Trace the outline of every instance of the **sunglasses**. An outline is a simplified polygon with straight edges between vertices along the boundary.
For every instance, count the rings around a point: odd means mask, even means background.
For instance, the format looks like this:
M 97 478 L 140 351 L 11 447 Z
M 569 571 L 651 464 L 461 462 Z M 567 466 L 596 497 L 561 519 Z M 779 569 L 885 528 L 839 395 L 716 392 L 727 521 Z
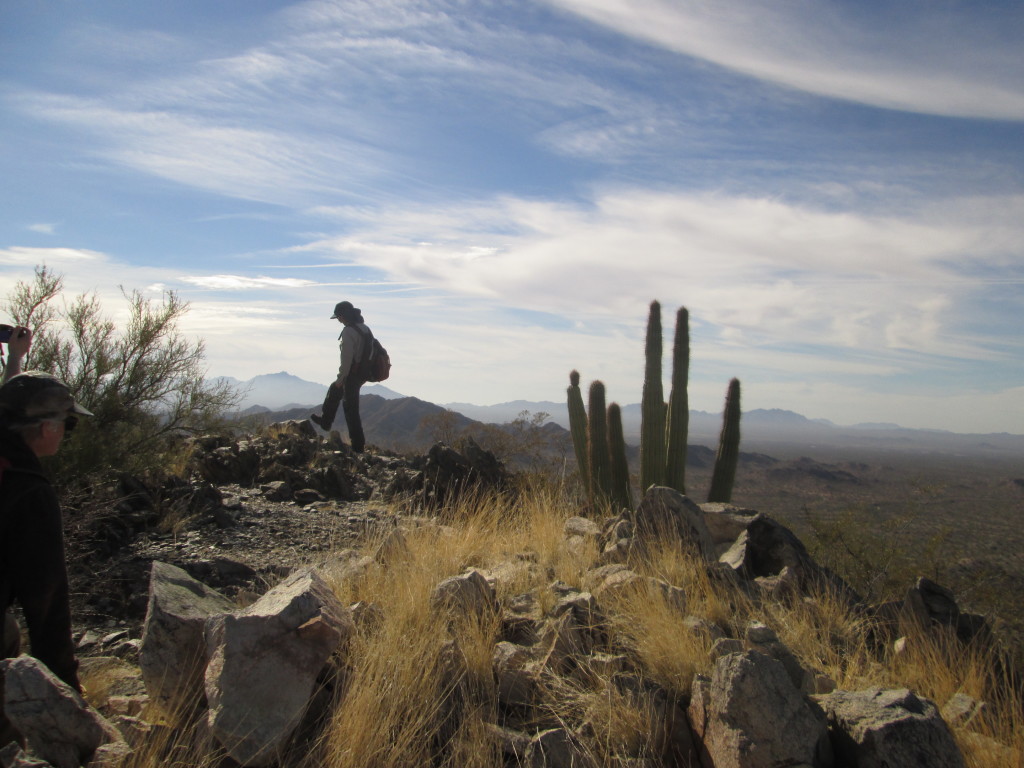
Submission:
M 79 421 L 77 416 L 69 415 L 64 420 L 64 428 L 65 434 L 71 433 Z

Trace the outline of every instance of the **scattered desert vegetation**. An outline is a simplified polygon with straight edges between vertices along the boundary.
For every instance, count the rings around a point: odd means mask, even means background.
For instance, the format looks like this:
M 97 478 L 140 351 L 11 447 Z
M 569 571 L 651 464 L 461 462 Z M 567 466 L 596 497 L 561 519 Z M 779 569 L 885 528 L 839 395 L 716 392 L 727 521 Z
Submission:
M 567 589 L 591 588 L 598 554 L 595 538 L 566 539 L 566 523 L 584 504 L 568 490 L 539 483 L 526 492 L 465 498 L 438 519 L 424 519 L 366 541 L 358 552 L 335 553 L 321 566 L 342 603 L 359 606 L 356 631 L 324 682 L 331 698 L 318 719 L 315 739 L 282 758 L 285 766 L 498 766 L 507 764 L 501 734 L 562 727 L 587 736 L 582 742 L 586 759 L 596 766 L 620 766 L 636 759 L 669 760 L 673 718 L 683 717 L 695 675 L 711 672 L 712 638 L 691 628 L 695 618 L 722 628 L 730 637 L 740 637 L 750 621 L 767 623 L 807 669 L 815 669 L 844 689 L 907 687 L 941 705 L 960 693 L 985 702 L 984 714 L 953 730 L 969 766 L 1007 766 L 1007 755 L 1024 750 L 1024 709 L 1012 673 L 994 647 L 965 645 L 942 632 L 904 626 L 900 651 L 876 641 L 873 620 L 827 590 L 805 599 L 761 600 L 732 582 L 715 578 L 701 559 L 677 543 L 651 548 L 625 565 L 650 580 L 645 585 L 601 595 L 586 630 L 588 651 L 560 649 L 554 640 L 545 658 L 522 667 L 521 691 L 499 690 L 510 683 L 494 673 L 495 646 L 514 631 L 508 610 L 442 611 L 431 598 L 437 583 L 473 567 L 493 579 L 498 606 L 531 606 L 523 615 L 549 615 Z M 216 766 L 223 755 L 193 734 L 157 729 L 149 748 L 136 749 L 133 765 L 148 768 L 174 759 L 174 765 Z M 621 684 L 624 676 L 643 681 L 645 696 Z M 102 680 L 85 681 L 91 691 L 105 690 Z M 678 591 L 658 589 L 656 583 L 673 585 Z

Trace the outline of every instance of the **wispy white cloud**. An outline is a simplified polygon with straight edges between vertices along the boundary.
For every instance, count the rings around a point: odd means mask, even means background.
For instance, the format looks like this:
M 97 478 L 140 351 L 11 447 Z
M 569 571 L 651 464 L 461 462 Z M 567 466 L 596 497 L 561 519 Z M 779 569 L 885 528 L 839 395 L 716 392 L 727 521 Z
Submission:
M 376 226 L 364 221 L 359 233 L 310 243 L 305 249 L 335 255 L 404 282 L 417 283 L 455 296 L 474 297 L 563 318 L 600 318 L 602 325 L 656 297 L 673 305 L 685 304 L 728 348 L 780 351 L 804 346 L 823 372 L 842 354 L 889 354 L 889 364 L 913 369 L 919 363 L 897 362 L 901 350 L 935 358 L 1000 359 L 1005 352 L 983 343 L 969 330 L 971 322 L 1004 322 L 995 317 L 980 318 L 965 302 L 984 293 L 988 283 L 963 280 L 956 264 L 968 257 L 978 267 L 1003 263 L 1007 238 L 1024 236 L 1019 199 L 968 201 L 939 211 L 926 206 L 900 216 L 834 213 L 774 200 L 671 193 L 625 192 L 603 196 L 590 207 L 508 199 L 464 212 L 416 210 L 383 212 Z M 970 212 L 985 210 L 983 223 Z
M 758 0 L 722 0 L 712 3 L 670 0 L 547 0 L 557 6 L 624 33 L 739 72 L 810 93 L 883 107 L 940 115 L 1018 120 L 1024 119 L 1024 60 L 1019 53 L 1020 32 L 1024 31 L 1024 12 L 1016 3 L 986 8 L 982 15 L 969 5 L 904 2 L 888 7 L 822 3 L 809 0 L 769 4 Z
M 56 233 L 56 224 L 52 223 L 37 223 L 28 225 L 27 230 L 41 234 L 52 235 Z
M 12 246 L 0 249 L 0 264 L 23 266 L 27 265 L 32 266 L 43 264 L 71 262 L 76 263 L 105 260 L 105 255 L 93 250 L 74 248 L 56 248 Z
M 251 277 L 232 275 L 220 274 L 216 275 L 194 276 L 182 276 L 181 281 L 202 288 L 232 291 L 272 288 L 298 288 L 316 285 L 313 281 L 294 278 L 272 278 L 263 276 Z

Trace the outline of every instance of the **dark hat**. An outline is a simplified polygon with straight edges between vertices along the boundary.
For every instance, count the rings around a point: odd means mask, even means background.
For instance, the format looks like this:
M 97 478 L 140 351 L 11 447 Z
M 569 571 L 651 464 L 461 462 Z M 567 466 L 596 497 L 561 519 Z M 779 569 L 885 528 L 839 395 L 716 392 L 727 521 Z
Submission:
M 72 413 L 89 416 L 93 414 L 74 400 L 69 388 L 64 382 L 49 374 L 41 371 L 28 371 L 12 377 L 0 387 L 0 416 L 4 417 L 10 424 L 26 424 L 49 419 L 61 419 Z
M 359 309 L 354 307 L 351 302 L 343 301 L 336 304 L 334 309 L 334 313 L 331 317 L 331 319 L 344 319 L 362 313 Z

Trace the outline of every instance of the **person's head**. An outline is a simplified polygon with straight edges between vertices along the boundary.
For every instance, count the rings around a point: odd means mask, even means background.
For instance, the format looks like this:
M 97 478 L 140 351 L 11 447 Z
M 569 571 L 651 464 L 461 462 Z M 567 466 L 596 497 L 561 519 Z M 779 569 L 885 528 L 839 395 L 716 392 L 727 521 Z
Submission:
M 30 371 L 16 375 L 0 386 L 0 423 L 4 428 L 19 433 L 31 450 L 38 456 L 48 456 L 56 453 L 65 434 L 75 426 L 79 415 L 93 414 L 76 402 L 66 384 L 50 374 L 39 371 Z
M 335 305 L 334 313 L 330 318 L 337 319 L 345 325 L 362 322 L 361 310 L 353 306 L 351 302 L 345 301 L 341 301 Z

